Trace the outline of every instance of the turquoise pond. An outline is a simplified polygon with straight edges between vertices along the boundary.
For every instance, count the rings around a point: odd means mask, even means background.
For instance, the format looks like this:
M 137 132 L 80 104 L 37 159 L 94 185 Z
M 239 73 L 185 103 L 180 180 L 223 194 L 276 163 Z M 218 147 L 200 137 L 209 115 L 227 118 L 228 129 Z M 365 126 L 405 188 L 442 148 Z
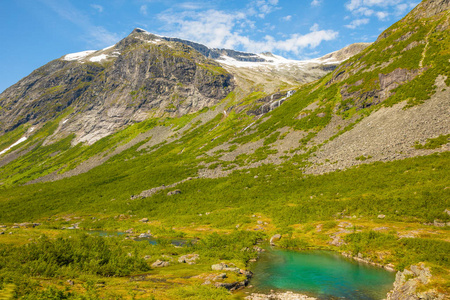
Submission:
M 271 290 L 280 291 L 291 291 L 322 299 L 380 300 L 385 298 L 388 291 L 392 289 L 395 278 L 395 273 L 364 264 L 358 263 L 334 253 L 326 251 L 315 251 L 301 252 L 277 250 L 269 250 L 262 254 L 259 260 L 253 264 L 251 270 L 255 273 L 250 283 L 254 292 L 267 292 Z

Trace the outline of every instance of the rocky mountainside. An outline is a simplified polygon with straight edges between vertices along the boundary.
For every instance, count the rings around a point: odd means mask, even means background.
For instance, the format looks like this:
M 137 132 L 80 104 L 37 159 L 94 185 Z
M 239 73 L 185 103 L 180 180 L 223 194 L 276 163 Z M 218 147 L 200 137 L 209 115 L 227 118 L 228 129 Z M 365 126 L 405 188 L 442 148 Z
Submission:
M 154 35 L 141 29 L 135 29 L 129 36 L 113 46 L 97 51 L 89 51 L 66 55 L 40 68 L 0 95 L 0 120 L 3 137 L 3 165 L 31 150 L 37 142 L 46 146 L 70 136 L 72 146 L 82 142 L 90 145 L 130 125 L 160 119 L 187 116 L 206 122 L 223 112 L 225 119 L 235 116 L 241 121 L 232 123 L 240 129 L 235 133 L 242 138 L 225 140 L 215 148 L 219 151 L 229 151 L 206 164 L 204 176 L 225 176 L 232 168 L 224 172 L 221 168 L 241 155 L 254 155 L 258 149 L 266 149 L 264 159 L 254 161 L 249 159 L 233 166 L 238 169 L 258 166 L 264 163 L 280 163 L 298 156 L 305 157 L 307 163 L 304 167 L 305 173 L 323 173 L 375 161 L 386 161 L 446 150 L 446 145 L 430 151 L 414 146 L 449 133 L 448 88 L 450 77 L 448 66 L 448 1 L 424 1 L 406 17 L 382 33 L 375 44 L 355 44 L 315 60 L 305 61 L 291 61 L 268 53 L 252 54 L 220 49 L 210 49 L 197 43 Z M 160 141 L 169 139 L 176 132 L 164 130 Z M 281 137 L 268 144 L 264 141 L 271 133 Z M 104 163 L 105 159 L 98 159 L 82 172 Z M 301 87 L 300 83 L 314 80 L 323 77 L 319 82 Z M 207 157 L 215 153 L 212 149 L 200 156 Z M 15 143 L 20 139 L 29 139 L 18 147 Z M 200 112 L 204 108 L 215 108 L 206 114 Z M 182 123 L 188 126 L 180 132 L 188 131 L 192 123 Z M 10 148 L 20 150 L 11 153 L 5 156 Z M 217 163 L 219 168 L 210 168 Z M 344 61 L 335 69 L 340 60 Z M 33 177 L 38 178 L 38 171 Z
M 169 116 L 174 117 L 198 111 L 205 107 L 213 106 L 226 96 L 234 87 L 232 76 L 213 61 L 208 59 L 190 47 L 177 42 L 167 42 L 138 29 L 117 44 L 102 50 L 70 54 L 51 62 L 35 71 L 0 95 L 0 121 L 2 133 L 10 131 L 25 123 L 40 126 L 53 119 L 68 108 L 71 110 L 59 131 L 67 133 L 76 133 L 77 137 L 76 142 L 86 142 L 90 144 L 127 125 L 153 117 Z

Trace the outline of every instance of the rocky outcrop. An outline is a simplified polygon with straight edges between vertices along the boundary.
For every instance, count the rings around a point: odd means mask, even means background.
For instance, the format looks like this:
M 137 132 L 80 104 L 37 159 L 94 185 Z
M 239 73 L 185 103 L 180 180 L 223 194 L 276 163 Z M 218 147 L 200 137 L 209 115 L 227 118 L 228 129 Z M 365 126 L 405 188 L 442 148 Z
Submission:
M 437 300 L 444 299 L 444 295 L 439 293 L 435 290 L 428 290 L 424 291 L 423 287 L 429 283 L 432 276 L 429 268 L 428 268 L 423 264 L 419 264 L 417 265 L 412 265 L 409 270 L 406 269 L 402 272 L 398 272 L 396 275 L 396 279 L 394 283 L 394 288 L 387 295 L 387 300 L 422 300 L 420 299 L 433 300 L 431 299 Z M 420 291 L 418 291 L 420 286 Z

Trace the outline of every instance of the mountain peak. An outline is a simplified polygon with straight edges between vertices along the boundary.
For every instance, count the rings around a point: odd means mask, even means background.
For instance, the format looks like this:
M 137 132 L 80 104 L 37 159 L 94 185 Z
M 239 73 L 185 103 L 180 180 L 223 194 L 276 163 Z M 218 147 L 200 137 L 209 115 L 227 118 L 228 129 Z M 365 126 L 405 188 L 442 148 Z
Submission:
M 131 33 L 149 33 L 149 32 L 143 29 L 139 28 L 135 28 Z

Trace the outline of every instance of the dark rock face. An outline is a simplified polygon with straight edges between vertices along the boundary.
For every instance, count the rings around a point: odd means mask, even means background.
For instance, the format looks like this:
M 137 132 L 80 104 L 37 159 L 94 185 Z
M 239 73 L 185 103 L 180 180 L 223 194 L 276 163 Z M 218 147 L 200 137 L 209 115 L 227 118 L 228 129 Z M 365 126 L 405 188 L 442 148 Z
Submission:
M 193 48 L 205 56 L 211 59 L 217 59 L 224 55 L 231 57 L 239 61 L 252 62 L 262 62 L 267 61 L 263 58 L 259 57 L 252 53 L 243 52 L 227 49 L 212 49 L 205 46 L 204 45 L 189 41 L 176 38 L 162 37 L 162 39 L 169 41 L 173 41 L 181 43 L 189 46 Z
M 354 99 L 357 108 L 363 108 L 378 104 L 382 102 L 391 96 L 392 90 L 401 85 L 412 80 L 423 71 L 422 69 L 410 70 L 398 68 L 387 74 L 380 73 L 378 76 L 379 89 L 375 89 L 363 92 L 359 91 L 349 92 L 349 89 L 353 86 L 357 86 L 363 83 L 359 81 L 352 85 L 344 85 L 341 90 L 341 94 L 344 101 L 350 99 Z M 350 102 L 348 107 L 343 107 L 344 111 L 354 106 Z
M 104 49 L 96 52 L 97 57 L 101 53 L 106 59 L 92 59 L 92 54 L 89 58 L 67 61 L 63 58 L 55 60 L 40 68 L 8 89 L 0 95 L 0 134 L 9 131 L 26 122 L 41 124 L 52 119 L 70 106 L 74 110 L 60 129 L 66 134 L 75 133 L 78 141 L 92 143 L 101 138 L 130 123 L 142 121 L 150 117 L 170 116 L 174 117 L 197 111 L 205 107 L 213 106 L 226 96 L 234 87 L 232 76 L 213 61 L 208 59 L 192 48 L 184 44 L 164 41 L 155 36 L 137 29 L 109 50 Z

